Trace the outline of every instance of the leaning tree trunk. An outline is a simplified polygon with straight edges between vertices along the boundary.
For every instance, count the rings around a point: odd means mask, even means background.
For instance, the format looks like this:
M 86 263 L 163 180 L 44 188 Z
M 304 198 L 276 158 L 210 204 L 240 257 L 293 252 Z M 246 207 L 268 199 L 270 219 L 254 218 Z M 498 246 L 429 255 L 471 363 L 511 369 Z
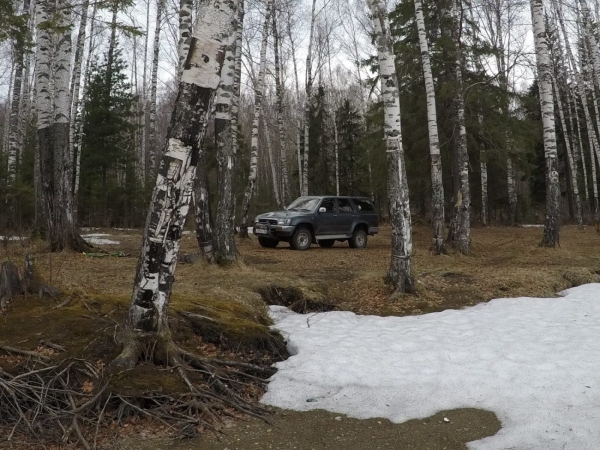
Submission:
M 161 156 L 158 173 L 147 218 L 130 307 L 128 314 L 122 352 L 113 363 L 116 367 L 132 367 L 142 356 L 152 358 L 171 350 L 172 344 L 167 315 L 182 233 L 189 207 L 200 148 L 212 102 L 219 83 L 226 48 L 230 45 L 233 33 L 232 22 L 235 16 L 235 3 L 214 0 L 204 4 L 197 22 L 179 86 L 179 90 L 166 139 L 165 151 Z
M 598 148 L 598 139 L 593 124 L 587 101 L 587 96 L 585 88 L 585 81 L 581 73 L 577 68 L 573 54 L 570 45 L 567 32 L 564 21 L 560 4 L 554 0 L 553 4 L 564 39 L 565 49 L 570 63 L 575 76 L 578 93 L 582 104 L 588 135 L 590 158 L 592 173 L 592 185 L 594 197 L 594 214 L 596 229 L 600 224 L 600 216 L 598 196 L 598 191 L 596 173 L 596 159 L 600 160 L 600 148 Z
M 41 0 L 36 6 L 36 20 L 38 32 L 38 44 L 36 50 L 36 87 L 38 120 L 37 130 L 41 185 L 47 225 L 47 236 L 51 251 L 58 251 L 67 248 L 77 251 L 87 250 L 88 247 L 76 232 L 73 218 L 72 179 L 69 145 L 69 85 L 71 50 L 71 36 L 68 27 L 70 16 L 68 5 L 63 1 L 54 6 L 47 0 Z M 48 24 L 51 20 L 56 22 L 60 31 L 52 31 Z M 52 42 L 55 38 L 58 43 L 56 53 L 52 56 Z
M 565 117 L 559 90 L 556 80 L 553 81 L 554 92 L 556 97 L 560 121 L 564 139 L 567 159 L 567 163 L 570 175 L 573 198 L 575 202 L 578 227 L 583 230 L 583 221 L 582 208 L 578 185 L 576 168 L 571 147 L 571 142 L 569 136 L 569 132 L 566 126 Z
M 250 158 L 250 169 L 247 186 L 244 195 L 242 207 L 242 214 L 240 230 L 240 238 L 248 237 L 248 219 L 250 204 L 254 192 L 257 174 L 258 155 L 259 147 L 259 122 L 262 104 L 266 69 L 266 57 L 269 29 L 273 4 L 273 0 L 267 0 L 267 6 L 264 23 L 260 56 L 260 65 L 258 77 L 256 81 L 255 90 L 254 117 L 252 127 L 251 149 Z
M 442 164 L 438 134 L 435 89 L 431 67 L 429 50 L 423 14 L 423 5 L 421 0 L 414 0 L 415 8 L 416 20 L 420 46 L 422 63 L 427 101 L 427 111 L 429 142 L 429 151 L 431 159 L 432 203 L 432 229 L 433 233 L 431 246 L 431 250 L 436 254 L 445 253 L 444 242 L 444 193 L 442 177 Z
M 304 140 L 302 178 L 302 195 L 307 196 L 309 191 L 308 186 L 309 151 L 310 125 L 310 121 L 312 90 L 313 81 L 312 74 L 312 49 L 315 21 L 315 12 L 316 0 L 312 0 L 310 28 L 308 50 L 306 61 L 306 78 L 305 89 L 306 95 L 304 109 Z
M 147 140 L 146 141 L 146 153 L 149 159 L 148 168 L 152 177 L 156 168 L 156 159 L 158 147 L 156 136 L 156 103 L 158 76 L 157 78 L 160 47 L 160 34 L 162 15 L 165 4 L 165 0 L 157 0 L 156 22 L 154 38 L 153 56 L 150 91 L 150 98 L 148 108 L 149 114 Z
M 551 73 L 551 65 L 546 38 L 546 33 L 542 0 L 530 0 L 538 74 L 543 128 L 543 136 L 546 164 L 546 213 L 543 238 L 540 245 L 547 247 L 554 247 L 559 244 L 560 222 L 560 189 L 559 182 L 555 127 L 554 108 Z
M 378 53 L 379 68 L 382 94 L 384 103 L 384 124 L 388 164 L 388 192 L 391 226 L 392 224 L 392 251 L 390 268 L 386 277 L 387 282 L 395 292 L 412 292 L 414 288 L 411 272 L 412 239 L 411 220 L 408 187 L 402 142 L 400 115 L 400 98 L 392 43 L 386 6 L 383 0 L 367 0 L 372 14 L 372 20 Z
M 239 107 L 240 74 L 241 66 L 241 53 L 244 10 L 244 0 L 237 0 L 237 6 L 238 12 L 237 19 L 234 24 L 235 38 L 226 50 L 225 61 L 221 73 L 221 79 L 217 94 L 217 101 L 215 117 L 215 139 L 217 150 L 218 182 L 218 202 L 213 240 L 216 262 L 220 264 L 227 264 L 237 261 L 237 253 L 234 236 L 234 217 L 235 201 L 233 185 L 234 177 L 235 158 L 237 149 L 237 122 Z

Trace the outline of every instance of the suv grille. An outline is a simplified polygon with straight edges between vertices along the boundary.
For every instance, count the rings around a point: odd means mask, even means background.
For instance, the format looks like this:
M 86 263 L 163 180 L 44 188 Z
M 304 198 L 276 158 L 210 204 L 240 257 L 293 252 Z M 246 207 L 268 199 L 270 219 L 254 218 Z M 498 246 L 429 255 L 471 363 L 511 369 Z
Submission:
M 259 219 L 259 223 L 268 223 L 272 225 L 277 225 L 277 220 L 275 219 Z

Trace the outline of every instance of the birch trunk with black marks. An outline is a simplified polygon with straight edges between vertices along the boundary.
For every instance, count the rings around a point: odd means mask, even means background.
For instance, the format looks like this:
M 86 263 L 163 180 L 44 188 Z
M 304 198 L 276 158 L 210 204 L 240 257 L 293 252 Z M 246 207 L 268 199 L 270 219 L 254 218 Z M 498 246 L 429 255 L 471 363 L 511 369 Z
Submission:
M 228 264 L 237 261 L 237 251 L 234 236 L 235 227 L 234 214 L 235 207 L 234 186 L 234 176 L 235 158 L 237 150 L 237 123 L 239 108 L 242 33 L 244 12 L 244 0 L 237 0 L 237 15 L 232 25 L 235 33 L 235 39 L 226 50 L 225 61 L 221 71 L 221 79 L 217 94 L 215 120 L 215 139 L 217 150 L 218 184 L 218 201 L 215 226 L 213 237 L 214 253 L 216 262 L 220 264 Z
M 83 251 L 89 248 L 75 230 L 73 211 L 72 182 L 72 168 L 69 144 L 70 118 L 69 89 L 71 50 L 71 36 L 68 26 L 70 22 L 70 11 L 68 3 L 63 0 L 54 5 L 48 0 L 41 0 L 36 6 L 36 21 L 38 32 L 38 44 L 36 48 L 36 88 L 38 117 L 37 122 L 37 130 L 41 185 L 47 225 L 47 236 L 51 251 L 58 251 L 68 249 Z M 53 56 L 53 41 L 57 42 L 55 52 Z
M 280 150 L 280 155 L 282 167 L 282 191 L 281 196 L 283 205 L 287 205 L 291 201 L 291 197 L 287 161 L 288 148 L 284 125 L 284 119 L 283 92 L 281 80 L 280 51 L 280 38 L 277 26 L 276 14 L 274 12 L 273 17 L 273 27 L 275 63 L 275 81 L 277 104 L 277 122 L 279 134 Z
M 592 64 L 594 77 L 594 84 L 600 90 L 600 54 L 598 48 L 598 44 L 596 39 L 593 25 L 591 21 L 591 13 L 585 0 L 579 0 L 583 15 L 583 20 L 585 27 L 585 39 L 589 47 L 589 53 Z
M 264 25 L 263 23 L 261 50 L 260 53 L 260 66 L 257 80 L 254 88 L 255 92 L 254 113 L 252 128 L 250 163 L 250 168 L 247 185 L 244 193 L 241 222 L 239 235 L 243 238 L 248 237 L 248 228 L 250 203 L 254 193 L 257 175 L 258 156 L 259 148 L 259 121 L 261 112 L 266 69 L 266 58 L 268 38 L 273 4 L 273 0 L 267 0 Z
M 585 81 L 581 73 L 578 69 L 569 43 L 568 34 L 565 25 L 560 4 L 556 0 L 552 0 L 563 36 L 563 40 L 568 59 L 575 76 L 577 89 L 583 108 L 588 137 L 591 167 L 592 177 L 592 184 L 594 200 L 594 217 L 596 228 L 600 226 L 600 216 L 598 196 L 597 178 L 596 169 L 596 159 L 600 160 L 600 150 L 598 147 L 598 139 L 593 124 L 587 101 L 587 95 L 585 85 Z
M 306 95 L 304 109 L 304 141 L 303 158 L 302 181 L 302 191 L 300 195 L 307 196 L 309 191 L 308 186 L 309 149 L 310 127 L 310 117 L 313 80 L 312 73 L 312 49 L 314 33 L 315 21 L 316 18 L 315 13 L 316 0 L 312 0 L 311 17 L 308 50 L 306 61 L 306 70 L 305 91 Z
M 546 209 L 543 238 L 540 245 L 546 247 L 554 247 L 559 244 L 560 222 L 560 192 L 555 128 L 554 103 L 552 88 L 552 68 L 546 38 L 543 4 L 541 0 L 530 0 L 539 85 L 543 130 L 543 136 L 546 164 Z
M 73 198 L 74 220 L 77 221 L 78 211 L 78 193 L 80 172 L 81 146 L 75 147 L 77 141 L 77 131 L 80 89 L 81 85 L 81 81 L 82 63 L 86 36 L 87 20 L 89 4 L 89 0 L 85 0 L 81 8 L 81 17 L 76 44 L 73 73 L 70 90 L 70 100 L 69 102 L 71 110 L 70 115 L 71 119 L 70 126 L 69 144 L 70 148 L 70 159 L 74 165 L 74 174 L 75 180 L 73 188 Z
M 149 42 L 150 18 L 150 8 L 151 2 L 150 0 L 146 0 L 146 22 L 144 42 L 143 62 L 142 83 L 142 99 L 143 111 L 141 115 L 141 123 L 142 127 L 140 151 L 140 162 L 143 184 L 145 187 L 149 179 L 147 148 L 148 146 L 148 138 L 147 113 L 148 115 L 147 106 L 148 99 L 147 92 L 147 70 L 148 66 L 147 62 Z
M 412 234 L 408 187 L 402 143 L 400 105 L 400 100 L 393 48 L 393 43 L 390 31 L 387 9 L 384 0 L 366 0 L 371 11 L 378 56 L 381 88 L 384 102 L 384 123 L 388 169 L 388 191 L 390 218 L 392 229 L 392 250 L 390 267 L 385 280 L 395 292 L 402 293 L 415 291 L 411 271 L 412 243 Z
M 296 48 L 291 29 L 291 13 L 288 12 L 287 19 L 287 34 L 290 41 L 290 46 L 292 57 L 293 68 L 294 74 L 297 112 L 296 113 L 296 149 L 298 169 L 298 174 L 299 194 L 302 195 L 303 191 L 303 177 L 302 148 L 301 144 L 303 131 L 302 121 L 303 109 L 300 97 L 299 78 L 296 57 Z
M 485 144 L 481 142 L 480 153 L 480 169 L 481 191 L 481 221 L 483 226 L 488 226 L 488 181 L 487 158 L 487 154 Z M 480 127 L 481 128 L 483 124 L 483 118 L 480 114 L 478 118 Z
M 206 170 L 206 159 L 203 150 L 200 148 L 197 162 L 196 175 L 194 182 L 193 198 L 195 206 L 195 233 L 201 254 L 204 260 L 209 263 L 215 263 L 215 258 L 213 244 L 213 233 L 212 220 L 208 187 L 208 180 Z
M 431 67 L 429 48 L 423 14 L 423 5 L 421 0 L 414 0 L 417 29 L 418 31 L 427 102 L 427 112 L 429 143 L 429 151 L 431 159 L 432 205 L 432 236 L 431 251 L 436 254 L 445 253 L 444 242 L 444 228 L 445 224 L 444 213 L 444 193 L 442 175 L 442 164 L 438 134 L 436 100 L 435 95 L 435 89 Z
M 576 214 L 578 227 L 583 230 L 583 219 L 581 199 L 580 198 L 578 184 L 576 168 L 575 162 L 573 157 L 573 153 L 569 136 L 569 130 L 567 129 L 563 107 L 559 89 L 556 80 L 553 80 L 554 93 L 556 97 L 560 121 L 564 139 L 567 159 L 567 163 L 571 181 L 572 194 L 576 209 Z
M 154 175 L 156 167 L 156 160 L 158 148 L 158 143 L 156 137 L 156 104 L 158 76 L 158 68 L 160 48 L 160 33 L 162 17 L 165 4 L 165 0 L 157 0 L 156 22 L 155 27 L 152 68 L 150 90 L 150 98 L 148 106 L 148 131 L 146 145 L 146 152 L 149 159 L 148 168 L 150 177 Z
M 192 22 L 193 0 L 180 0 L 179 17 L 179 34 L 178 51 L 179 55 L 178 74 L 178 80 L 180 79 L 183 71 L 186 58 L 190 48 L 192 31 L 193 26 Z
M 126 321 L 126 331 L 122 337 L 123 348 L 121 353 L 113 362 L 114 366 L 127 368 L 135 365 L 139 359 L 145 356 L 150 359 L 165 358 L 171 363 L 173 345 L 168 323 L 168 310 L 182 233 L 192 196 L 194 179 L 201 145 L 214 96 L 220 81 L 225 52 L 233 37 L 232 20 L 235 16 L 235 2 L 214 0 L 203 4 L 195 28 L 179 85 L 179 90 L 166 139 L 165 150 L 161 157 L 156 180 L 146 222 L 131 302 Z

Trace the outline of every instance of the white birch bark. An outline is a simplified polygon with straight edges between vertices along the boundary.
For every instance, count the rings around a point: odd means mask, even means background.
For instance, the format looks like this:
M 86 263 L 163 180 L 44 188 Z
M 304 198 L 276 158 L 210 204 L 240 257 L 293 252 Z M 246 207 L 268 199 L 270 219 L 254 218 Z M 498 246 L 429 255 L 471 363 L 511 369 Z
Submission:
M 302 182 L 302 195 L 307 196 L 309 191 L 308 186 L 309 147 L 310 129 L 310 116 L 313 80 L 312 75 L 312 50 L 314 33 L 315 21 L 316 18 L 315 13 L 316 0 L 313 0 L 312 3 L 308 50 L 306 61 L 306 70 L 305 91 L 306 95 L 304 109 L 304 140 L 303 159 Z
M 146 22 L 144 42 L 143 62 L 142 83 L 142 98 L 143 112 L 141 116 L 143 130 L 141 135 L 140 156 L 140 165 L 142 166 L 143 180 L 144 187 L 149 178 L 148 161 L 148 155 L 147 151 L 148 143 L 148 134 L 149 130 L 147 124 L 147 104 L 148 100 L 147 91 L 147 70 L 148 66 L 147 62 L 149 42 L 150 18 L 150 10 L 151 0 L 146 0 Z
M 462 46 L 461 42 L 462 28 L 462 7 L 461 0 L 453 0 L 452 5 L 452 12 L 454 27 L 455 59 L 454 65 L 456 90 L 455 94 L 456 122 L 458 129 L 457 138 L 455 144 L 454 155 L 458 178 L 455 185 L 453 203 L 454 208 L 450 227 L 449 240 L 452 246 L 467 256 L 470 251 L 470 206 L 469 165 L 467 149 L 467 140 L 465 124 L 465 113 L 462 76 Z
M 543 238 L 541 245 L 547 247 L 554 247 L 559 244 L 560 221 L 560 189 L 559 182 L 554 113 L 554 102 L 552 89 L 551 64 L 547 45 L 543 6 L 542 0 L 530 0 L 538 75 L 543 128 L 543 136 L 546 164 L 546 213 Z
M 367 0 L 372 14 L 372 21 L 378 54 L 381 87 L 384 104 L 384 124 L 388 164 L 388 191 L 390 218 L 392 229 L 392 251 L 390 267 L 386 278 L 388 283 L 395 292 L 411 292 L 414 288 L 411 272 L 412 242 L 412 234 L 408 187 L 402 142 L 400 114 L 400 100 L 392 42 L 386 5 L 383 0 Z
M 238 13 L 232 25 L 235 31 L 235 37 L 231 46 L 226 49 L 225 61 L 221 71 L 221 79 L 217 94 L 215 120 L 215 139 L 217 150 L 218 184 L 218 201 L 213 239 L 214 252 L 216 262 L 220 264 L 228 264 L 237 261 L 237 252 L 234 237 L 234 216 L 235 212 L 234 177 L 235 158 L 237 150 L 237 122 L 239 107 L 242 33 L 244 12 L 244 0 L 237 0 L 237 7 Z
M 266 68 L 266 56 L 269 31 L 273 4 L 273 0 L 267 0 L 261 47 L 260 56 L 260 65 L 259 72 L 255 87 L 254 115 L 252 126 L 252 131 L 250 161 L 250 169 L 247 186 L 244 195 L 242 207 L 242 213 L 240 229 L 240 237 L 248 237 L 248 217 L 251 199 L 254 193 L 257 174 L 257 170 L 259 146 L 259 122 L 263 99 Z
M 569 43 L 568 34 L 565 25 L 560 4 L 555 0 L 553 0 L 553 5 L 557 13 L 556 15 L 563 35 L 566 53 L 576 79 L 576 84 L 579 96 L 582 104 L 588 135 L 590 157 L 592 178 L 592 184 L 594 199 L 594 215 L 596 227 L 600 225 L 600 216 L 598 196 L 598 191 L 596 173 L 596 160 L 600 155 L 600 148 L 598 148 L 598 139 L 593 124 L 587 101 L 587 95 L 585 89 L 585 82 L 581 73 L 578 69 Z
M 149 158 L 149 169 L 153 175 L 156 166 L 156 158 L 158 150 L 158 144 L 156 140 L 156 102 L 157 98 L 158 68 L 160 48 L 160 35 L 162 16 L 165 5 L 165 0 L 157 0 L 157 6 L 156 19 L 154 39 L 153 55 L 150 90 L 150 97 L 148 109 L 149 113 L 147 147 L 146 152 Z
M 180 79 L 189 50 L 191 42 L 192 26 L 192 22 L 193 0 L 180 0 L 179 19 L 179 40 L 178 44 L 179 54 L 179 60 L 178 79 Z
M 572 129 L 577 129 L 577 144 L 576 148 L 578 153 L 578 159 L 581 163 L 582 167 L 584 184 L 585 213 L 589 212 L 590 208 L 587 166 L 583 149 L 583 142 L 581 132 L 581 127 L 577 111 L 577 106 L 575 98 L 571 96 L 570 88 L 567 91 L 570 116 Z M 573 109 L 570 108 L 572 104 Z
M 14 42 L 13 49 L 13 54 L 14 74 L 12 78 L 12 82 L 10 108 L 10 113 L 8 123 L 8 130 L 7 135 L 8 139 L 7 148 L 8 157 L 7 172 L 7 187 L 13 187 L 17 179 L 17 168 L 21 146 L 21 137 L 19 133 L 19 125 L 22 87 L 24 67 L 24 49 L 22 43 Z M 12 209 L 12 205 L 9 205 L 9 209 Z
M 291 199 L 287 161 L 288 149 L 287 140 L 285 136 L 284 121 L 283 90 L 281 81 L 280 52 L 280 37 L 277 25 L 276 15 L 274 12 L 273 18 L 274 53 L 275 55 L 274 61 L 275 65 L 275 81 L 277 105 L 276 108 L 280 147 L 280 154 L 282 169 L 282 190 L 281 197 L 283 205 L 287 205 Z
M 485 144 L 481 144 L 480 151 L 480 169 L 481 191 L 481 221 L 483 226 L 488 226 L 488 181 L 487 158 L 487 153 L 485 148 Z M 479 115 L 478 119 L 481 128 L 483 123 L 483 119 L 482 115 Z
M 166 139 L 166 150 L 161 157 L 155 186 L 149 208 L 126 326 L 130 333 L 149 333 L 168 338 L 168 325 L 167 314 L 179 249 L 181 236 L 189 208 L 198 157 L 213 98 L 220 81 L 222 64 L 226 48 L 230 45 L 233 37 L 232 23 L 235 13 L 235 3 L 215 0 L 203 3 L 179 85 L 179 91 L 171 121 L 172 125 Z M 136 340 L 131 338 L 114 364 L 127 367 L 134 364 L 141 350 Z
M 303 109 L 300 97 L 299 79 L 296 56 L 296 48 L 291 29 L 291 13 L 288 9 L 287 20 L 287 32 L 290 42 L 290 46 L 292 57 L 293 68 L 295 85 L 296 101 L 297 110 L 296 115 L 296 147 L 298 170 L 298 176 L 299 192 L 300 196 L 304 192 L 303 187 L 303 172 L 302 153 L 303 151 L 301 143 L 302 139 L 303 129 L 302 121 Z
M 429 143 L 429 150 L 431 161 L 432 205 L 432 236 L 431 251 L 436 254 L 444 253 L 444 195 L 442 175 L 442 165 L 439 142 L 437 122 L 437 114 L 435 94 L 435 89 L 431 67 L 429 49 L 423 14 L 423 5 L 421 0 L 414 0 L 417 29 L 418 30 L 419 40 L 427 101 L 427 112 Z

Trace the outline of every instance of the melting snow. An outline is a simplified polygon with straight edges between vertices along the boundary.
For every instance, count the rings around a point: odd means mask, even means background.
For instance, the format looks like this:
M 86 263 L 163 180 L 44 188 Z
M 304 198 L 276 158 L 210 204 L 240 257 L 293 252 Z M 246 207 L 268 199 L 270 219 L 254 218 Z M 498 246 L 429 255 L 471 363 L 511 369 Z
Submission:
M 496 413 L 502 422 L 502 429 L 494 436 L 470 443 L 468 448 L 491 450 L 495 449 L 598 450 L 600 444 L 600 284 L 589 284 L 565 291 L 562 298 L 541 299 L 535 298 L 498 299 L 469 308 L 409 317 L 358 316 L 349 312 L 332 312 L 308 315 L 296 314 L 283 307 L 271 307 L 275 325 L 286 338 L 292 357 L 277 364 L 279 371 L 274 375 L 262 400 L 266 404 L 297 410 L 324 409 L 358 418 L 384 417 L 398 423 L 411 419 L 427 417 L 441 410 L 468 407 L 487 409 Z
M 91 234 L 81 235 L 86 241 L 94 245 L 118 245 L 121 243 L 118 241 L 111 240 L 105 238 L 112 235 L 104 233 L 93 233 Z

